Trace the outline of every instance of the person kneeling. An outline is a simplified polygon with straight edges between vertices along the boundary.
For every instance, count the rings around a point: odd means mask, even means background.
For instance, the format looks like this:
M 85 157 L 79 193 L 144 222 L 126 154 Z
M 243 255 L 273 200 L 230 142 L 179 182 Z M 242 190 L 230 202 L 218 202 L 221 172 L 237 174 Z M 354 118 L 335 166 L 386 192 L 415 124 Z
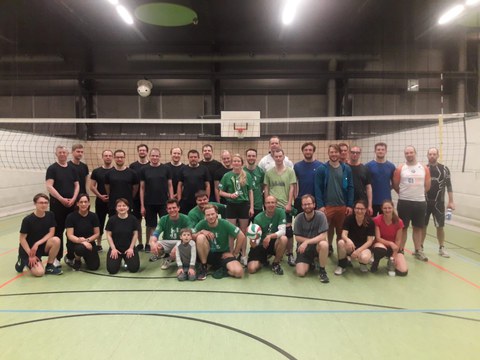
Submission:
M 196 245 L 192 238 L 192 230 L 188 228 L 184 228 L 180 230 L 180 240 L 175 247 L 176 259 L 177 264 L 178 268 L 177 273 L 177 280 L 182 281 L 188 280 L 192 281 L 196 280 L 195 264 L 196 262 Z
M 120 270 L 122 259 L 124 260 L 127 268 L 130 272 L 134 273 L 138 271 L 140 266 L 140 261 L 137 249 L 135 247 L 138 236 L 138 223 L 136 218 L 129 212 L 129 204 L 127 200 L 123 198 L 119 198 L 116 202 L 116 210 L 117 214 L 110 218 L 106 226 L 106 233 L 110 248 L 107 254 L 107 271 L 111 274 L 116 274 Z

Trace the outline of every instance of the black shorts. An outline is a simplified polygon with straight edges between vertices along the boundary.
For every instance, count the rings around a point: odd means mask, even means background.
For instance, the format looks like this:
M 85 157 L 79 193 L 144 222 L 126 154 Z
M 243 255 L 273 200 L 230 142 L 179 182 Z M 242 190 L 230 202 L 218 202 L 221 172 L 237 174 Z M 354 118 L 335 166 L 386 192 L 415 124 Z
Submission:
M 139 220 L 143 219 L 142 218 L 141 211 L 141 204 L 140 199 L 139 197 L 135 197 L 133 201 L 133 206 L 131 207 L 132 211 L 132 214 Z
M 375 216 L 383 213 L 382 210 L 382 205 L 380 204 L 378 205 L 372 205 L 372 208 L 373 212 L 372 217 L 376 217 Z
M 271 239 L 269 246 L 265 249 L 262 244 L 260 244 L 254 248 L 250 248 L 250 250 L 248 256 L 248 262 L 253 261 L 258 261 L 262 263 L 266 263 L 268 255 L 275 255 L 275 244 L 277 239 Z
M 249 209 L 250 207 L 248 202 L 236 203 L 229 202 L 227 203 L 226 212 L 226 219 L 249 219 Z
M 30 268 L 28 264 L 29 262 L 29 254 L 26 253 L 22 246 L 20 246 L 19 249 L 19 256 L 22 260 L 24 264 L 25 264 Z M 42 256 L 48 256 L 48 255 L 45 250 L 46 243 L 44 243 L 39 246 L 36 253 L 36 255 L 41 261 Z
M 444 227 L 445 223 L 445 206 L 444 202 L 434 201 L 427 201 L 427 204 L 425 218 L 425 226 L 428 226 L 429 222 L 430 215 L 434 216 L 433 217 L 435 227 Z
M 319 256 L 319 255 L 316 248 L 317 248 L 317 244 L 309 244 L 311 245 L 307 245 L 307 247 L 304 253 L 299 253 L 297 249 L 297 252 L 296 263 L 305 263 L 310 265 L 314 263 L 314 259 Z
M 145 218 L 146 226 L 149 227 L 156 227 L 158 223 L 158 218 L 163 217 L 161 216 L 167 215 L 166 207 L 165 203 L 160 205 L 145 205 Z
M 209 252 L 207 259 L 207 264 L 211 265 L 213 270 L 216 270 L 222 267 L 226 269 L 226 265 L 230 262 L 232 261 L 236 261 L 235 257 L 231 257 L 224 259 L 222 257 L 224 253 L 220 252 Z
M 426 227 L 425 226 L 426 202 L 416 201 L 398 200 L 397 209 L 399 217 L 402 219 L 405 228 L 408 228 L 411 222 L 414 227 L 422 228 Z

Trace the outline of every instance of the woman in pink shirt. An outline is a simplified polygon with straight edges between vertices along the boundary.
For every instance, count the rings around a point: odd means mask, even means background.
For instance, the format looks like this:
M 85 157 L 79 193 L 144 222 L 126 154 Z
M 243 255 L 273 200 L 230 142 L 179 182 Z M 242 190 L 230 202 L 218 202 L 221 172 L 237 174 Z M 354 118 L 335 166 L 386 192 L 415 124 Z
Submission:
M 385 200 L 382 204 L 381 208 L 383 213 L 374 218 L 374 222 L 376 226 L 375 233 L 376 233 L 374 247 L 373 246 L 374 261 L 371 266 L 371 272 L 377 272 L 380 260 L 384 257 L 388 257 L 387 269 L 390 276 L 406 276 L 408 272 L 407 263 L 402 250 L 400 252 L 400 247 L 402 236 L 403 222 L 398 216 L 394 208 L 393 202 L 390 200 Z

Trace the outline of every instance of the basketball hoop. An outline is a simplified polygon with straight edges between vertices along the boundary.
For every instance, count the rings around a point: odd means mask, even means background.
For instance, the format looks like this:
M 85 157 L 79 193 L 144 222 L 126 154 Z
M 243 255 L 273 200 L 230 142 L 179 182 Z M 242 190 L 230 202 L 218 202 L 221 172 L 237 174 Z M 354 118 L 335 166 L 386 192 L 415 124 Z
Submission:
M 245 134 L 244 135 L 245 128 L 236 128 L 237 136 L 238 139 L 243 139 Z

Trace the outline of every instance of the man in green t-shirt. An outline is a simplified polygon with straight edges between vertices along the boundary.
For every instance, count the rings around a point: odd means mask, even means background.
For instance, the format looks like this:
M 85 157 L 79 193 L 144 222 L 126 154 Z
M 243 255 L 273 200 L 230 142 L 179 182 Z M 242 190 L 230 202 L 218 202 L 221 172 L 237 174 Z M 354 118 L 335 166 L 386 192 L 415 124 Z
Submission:
M 193 228 L 193 224 L 187 215 L 181 214 L 178 200 L 174 199 L 168 199 L 166 207 L 168 215 L 162 216 L 155 230 L 149 240 L 151 251 L 153 253 L 150 259 L 151 262 L 157 261 L 164 253 L 171 254 L 164 261 L 160 269 L 168 269 L 171 263 L 175 261 L 175 252 L 173 251 L 175 246 L 180 240 L 180 230 L 183 228 Z M 163 240 L 158 240 L 161 233 Z
M 204 209 L 206 205 L 211 204 L 217 206 L 218 211 L 222 218 L 225 218 L 226 205 L 214 202 L 209 202 L 209 198 L 205 190 L 200 190 L 195 193 L 196 205 L 193 209 L 189 211 L 188 215 L 194 227 L 198 223 L 205 218 Z
M 252 183 L 252 187 L 254 198 L 254 215 L 251 219 L 253 222 L 254 217 L 263 211 L 263 192 L 265 172 L 260 167 L 256 165 L 257 155 L 257 150 L 252 148 L 246 150 L 246 160 L 247 164 L 244 168 L 245 171 L 251 175 L 253 181 Z
M 278 275 L 283 275 L 283 270 L 280 265 L 283 256 L 287 245 L 287 237 L 285 236 L 286 226 L 286 215 L 284 210 L 277 207 L 277 201 L 275 197 L 270 195 L 265 198 L 265 210 L 255 217 L 254 223 L 259 225 L 262 229 L 262 236 L 258 246 L 255 241 L 250 241 L 250 251 L 248 257 L 248 272 L 252 274 L 258 271 L 262 266 L 262 264 L 268 264 L 267 255 L 276 255 L 272 265 L 272 271 Z
M 272 155 L 275 162 L 275 167 L 266 172 L 264 182 L 265 186 L 264 193 L 265 198 L 269 195 L 273 195 L 277 200 L 278 204 L 277 206 L 282 208 L 285 210 L 287 219 L 286 232 L 287 240 L 287 261 L 290 266 L 295 266 L 295 261 L 293 255 L 293 233 L 291 223 L 292 223 L 294 196 L 297 181 L 295 173 L 293 169 L 286 166 L 284 162 L 285 156 L 282 149 L 277 149 L 272 152 Z
M 201 221 L 195 226 L 193 237 L 196 242 L 198 257 L 200 261 L 200 267 L 197 274 L 197 279 L 202 280 L 206 279 L 207 271 L 207 264 L 210 264 L 215 271 L 213 275 L 217 279 L 229 275 L 233 277 L 239 278 L 243 277 L 244 272 L 242 264 L 236 259 L 245 240 L 245 236 L 240 229 L 226 220 L 218 218 L 218 211 L 216 206 L 208 204 L 204 207 L 205 219 Z M 230 253 L 229 246 L 229 235 L 236 240 L 236 245 L 234 250 Z

